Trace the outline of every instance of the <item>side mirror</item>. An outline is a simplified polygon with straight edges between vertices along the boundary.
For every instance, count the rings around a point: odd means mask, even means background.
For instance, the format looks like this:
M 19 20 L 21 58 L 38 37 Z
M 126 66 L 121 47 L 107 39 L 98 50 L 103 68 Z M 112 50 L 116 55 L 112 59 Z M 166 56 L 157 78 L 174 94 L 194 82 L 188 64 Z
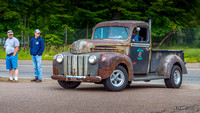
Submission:
M 140 27 L 136 27 L 136 31 L 139 32 L 140 31 Z

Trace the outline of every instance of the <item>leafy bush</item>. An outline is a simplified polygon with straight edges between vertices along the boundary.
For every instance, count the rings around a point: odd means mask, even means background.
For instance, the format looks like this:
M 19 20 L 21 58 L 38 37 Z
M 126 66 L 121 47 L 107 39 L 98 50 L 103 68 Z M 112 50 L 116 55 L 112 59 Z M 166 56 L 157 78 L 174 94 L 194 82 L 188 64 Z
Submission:
M 59 46 L 63 44 L 63 42 L 62 37 L 57 36 L 59 35 L 52 34 L 48 34 L 45 36 L 47 45 L 52 45 Z

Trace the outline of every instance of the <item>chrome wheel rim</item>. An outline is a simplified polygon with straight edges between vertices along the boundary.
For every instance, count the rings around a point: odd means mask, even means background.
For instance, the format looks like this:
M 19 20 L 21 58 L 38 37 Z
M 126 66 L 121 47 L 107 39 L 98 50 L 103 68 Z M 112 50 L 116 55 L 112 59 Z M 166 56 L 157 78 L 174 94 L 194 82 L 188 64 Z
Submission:
M 181 80 L 181 76 L 179 71 L 177 69 L 174 73 L 174 81 L 177 86 L 179 84 Z
M 110 77 L 110 81 L 112 85 L 116 87 L 120 87 L 124 82 L 125 81 L 125 77 L 122 71 L 120 70 L 114 70 L 111 76 Z

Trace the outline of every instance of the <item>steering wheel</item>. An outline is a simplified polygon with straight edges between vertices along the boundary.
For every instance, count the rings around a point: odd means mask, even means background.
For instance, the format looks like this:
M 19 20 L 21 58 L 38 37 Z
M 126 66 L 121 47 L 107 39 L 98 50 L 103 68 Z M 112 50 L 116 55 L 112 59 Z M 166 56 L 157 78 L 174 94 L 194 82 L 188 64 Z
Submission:
M 116 38 L 122 38 L 122 36 L 120 35 Z

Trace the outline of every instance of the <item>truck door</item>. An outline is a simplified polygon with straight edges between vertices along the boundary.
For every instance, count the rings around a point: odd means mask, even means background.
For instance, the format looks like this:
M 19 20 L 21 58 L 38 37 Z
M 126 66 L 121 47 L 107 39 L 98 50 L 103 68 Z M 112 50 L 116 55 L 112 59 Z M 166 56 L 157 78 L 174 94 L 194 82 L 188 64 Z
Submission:
M 133 41 L 131 37 L 131 41 L 130 54 L 129 54 L 132 61 L 133 66 L 134 74 L 147 74 L 149 72 L 150 56 L 151 52 L 150 35 L 149 28 L 145 26 L 138 26 L 133 29 L 137 29 L 137 30 L 136 34 L 138 35 L 138 39 L 140 40 L 136 41 Z

